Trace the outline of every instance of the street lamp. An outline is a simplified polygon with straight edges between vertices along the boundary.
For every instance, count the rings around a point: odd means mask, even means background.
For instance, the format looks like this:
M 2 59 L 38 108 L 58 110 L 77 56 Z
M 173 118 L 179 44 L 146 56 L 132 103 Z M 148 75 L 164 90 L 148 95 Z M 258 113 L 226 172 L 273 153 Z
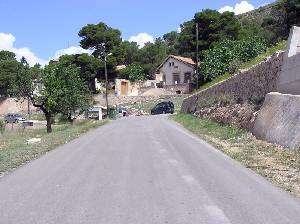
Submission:
M 108 117 L 109 110 L 108 101 L 108 82 L 107 67 L 107 56 L 113 55 L 111 54 L 113 53 L 106 54 L 105 50 L 104 52 L 104 62 L 105 66 L 104 64 L 105 70 L 105 89 L 106 87 L 105 96 L 106 100 L 107 114 L 107 119 Z

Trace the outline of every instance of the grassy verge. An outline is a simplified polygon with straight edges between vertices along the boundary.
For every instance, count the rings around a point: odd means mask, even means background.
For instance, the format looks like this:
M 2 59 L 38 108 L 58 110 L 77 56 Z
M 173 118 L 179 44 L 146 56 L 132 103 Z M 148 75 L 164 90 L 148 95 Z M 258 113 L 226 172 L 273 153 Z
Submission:
M 285 50 L 287 47 L 287 41 L 283 41 L 269 48 L 262 54 L 253 59 L 248 62 L 245 63 L 240 66 L 240 69 L 248 69 L 262 62 L 268 57 L 281 50 Z
M 296 196 L 300 197 L 300 168 L 299 151 L 295 151 L 283 148 L 283 147 L 258 140 L 248 132 L 231 126 L 218 124 L 218 123 L 205 119 L 197 118 L 191 115 L 182 114 L 172 115 L 172 119 L 183 125 L 186 128 L 234 159 L 240 162 L 248 168 L 253 170 L 266 178 L 271 182 Z
M 10 133 L 4 134 L 4 136 L 0 137 L 0 175 L 10 170 L 18 167 L 27 162 L 36 158 L 57 147 L 78 137 L 82 134 L 92 129 L 100 126 L 106 123 L 105 122 L 95 121 L 81 121 L 76 123 L 72 127 L 70 124 L 54 125 L 52 134 L 47 134 L 45 128 L 39 129 L 29 129 L 24 132 Z M 33 138 L 41 138 L 42 141 L 40 143 L 32 144 L 27 144 L 27 140 Z
M 175 111 L 175 112 L 179 112 L 181 109 L 181 107 L 183 100 L 186 96 L 179 96 L 172 98 L 168 98 L 156 100 L 151 101 L 143 102 L 132 104 L 130 104 L 126 105 L 136 109 L 145 111 L 146 112 L 150 113 L 151 109 L 157 104 L 160 102 L 166 101 L 170 101 L 174 103 Z
M 214 85 L 230 78 L 231 76 L 232 78 L 232 75 L 228 73 L 224 73 L 226 74 L 217 77 L 211 81 L 206 83 L 199 88 L 199 90 L 196 91 L 198 91 L 201 90 L 200 91 L 208 88 Z

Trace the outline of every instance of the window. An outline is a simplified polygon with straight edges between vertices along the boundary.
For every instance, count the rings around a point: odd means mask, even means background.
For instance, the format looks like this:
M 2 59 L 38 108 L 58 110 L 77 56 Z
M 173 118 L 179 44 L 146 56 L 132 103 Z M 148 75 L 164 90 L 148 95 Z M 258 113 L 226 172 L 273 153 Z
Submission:
M 172 62 L 172 66 L 174 66 L 174 62 Z
M 188 72 L 184 74 L 184 83 L 190 83 L 191 79 L 191 74 L 192 73 Z
M 171 62 L 169 62 L 169 67 L 171 67 Z

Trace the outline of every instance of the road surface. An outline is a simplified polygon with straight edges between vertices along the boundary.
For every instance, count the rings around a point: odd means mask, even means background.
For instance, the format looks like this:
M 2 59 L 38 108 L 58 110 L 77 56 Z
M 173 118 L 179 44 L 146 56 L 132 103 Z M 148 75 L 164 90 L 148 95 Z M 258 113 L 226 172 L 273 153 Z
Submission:
M 262 178 L 221 153 L 164 116 L 153 116 L 151 117 L 132 117 L 112 122 L 73 141 L 22 167 L 0 179 L 0 224 L 165 224 L 300 224 L 300 201 L 291 197 L 286 193 L 273 186 Z

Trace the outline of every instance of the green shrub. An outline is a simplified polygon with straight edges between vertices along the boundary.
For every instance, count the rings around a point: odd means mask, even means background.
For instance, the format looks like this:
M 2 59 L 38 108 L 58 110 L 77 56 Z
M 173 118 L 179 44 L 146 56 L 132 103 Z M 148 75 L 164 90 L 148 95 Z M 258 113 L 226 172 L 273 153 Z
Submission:
M 108 110 L 108 118 L 111 119 L 116 119 L 116 115 L 117 117 L 118 112 L 115 107 L 109 107 Z
M 236 41 L 230 40 L 226 40 L 220 43 L 213 48 L 208 50 L 204 52 L 203 57 L 200 68 L 200 72 L 203 76 L 206 81 L 210 81 L 217 77 L 226 73 L 232 74 L 236 72 L 242 63 L 246 62 L 257 56 L 266 50 L 266 43 L 262 39 L 258 38 L 250 38 L 252 39 L 240 40 Z
M 146 75 L 142 66 L 137 64 L 132 64 L 126 67 L 126 68 L 121 70 L 120 72 L 121 74 L 121 78 L 129 79 L 131 81 L 139 81 L 146 80 Z
M 4 133 L 5 129 L 5 125 L 6 125 L 4 120 L 0 119 L 0 133 Z

